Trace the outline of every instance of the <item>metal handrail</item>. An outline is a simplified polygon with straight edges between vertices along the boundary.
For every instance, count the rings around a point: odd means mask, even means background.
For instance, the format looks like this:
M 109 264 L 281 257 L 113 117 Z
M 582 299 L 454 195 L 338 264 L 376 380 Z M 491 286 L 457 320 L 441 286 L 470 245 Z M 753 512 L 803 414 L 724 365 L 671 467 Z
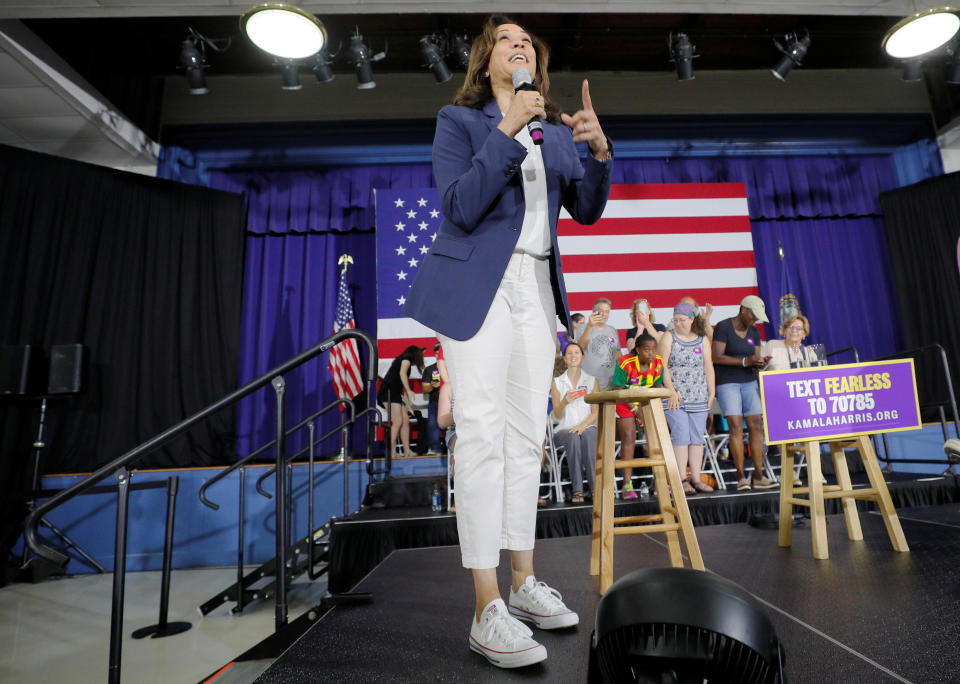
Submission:
M 254 458 L 276 444 L 275 438 L 225 468 L 205 482 L 200 488 L 198 496 L 201 502 L 214 510 L 219 510 L 219 505 L 209 500 L 206 496 L 206 492 L 209 487 L 223 479 L 236 470 L 246 465 Z M 351 413 L 351 422 L 356 418 L 352 415 L 355 409 L 352 401 L 338 399 L 306 418 L 296 425 L 287 430 L 285 434 L 289 436 L 306 426 L 321 415 L 336 406 L 341 404 L 347 406 Z M 337 428 L 335 432 L 341 429 Z
M 276 472 L 276 465 L 269 467 L 258 479 L 256 483 L 256 488 L 259 494 L 267 498 L 272 498 L 271 494 L 262 489 L 262 483 Z M 350 417 L 347 423 L 352 425 L 355 421 L 354 408 L 352 403 L 344 400 L 338 400 L 321 409 L 317 416 L 340 404 L 344 404 L 349 407 Z M 342 431 L 342 424 L 328 432 L 319 438 L 315 440 L 314 444 L 321 443 L 330 437 Z M 312 444 L 291 455 L 287 456 L 286 462 L 289 464 L 299 456 L 308 452 Z M 291 435 L 293 431 L 288 431 L 287 435 Z
M 341 341 L 351 338 L 359 339 L 367 346 L 369 358 L 366 376 L 367 396 L 371 398 L 375 396 L 377 349 L 372 337 L 364 331 L 352 328 L 340 331 L 264 374 L 230 394 L 213 403 L 101 467 L 82 480 L 54 496 L 36 508 L 27 516 L 24 527 L 24 540 L 35 554 L 61 567 L 65 566 L 69 557 L 44 544 L 38 535 L 39 520 L 55 509 L 92 487 L 105 478 L 128 467 L 172 440 L 207 418 L 269 384 L 273 379 L 286 373 L 327 351 Z
M 854 358 L 854 363 L 860 363 L 860 360 L 857 348 L 853 346 L 849 346 L 836 350 L 830 351 L 825 353 L 825 356 L 828 357 L 849 351 L 851 351 Z

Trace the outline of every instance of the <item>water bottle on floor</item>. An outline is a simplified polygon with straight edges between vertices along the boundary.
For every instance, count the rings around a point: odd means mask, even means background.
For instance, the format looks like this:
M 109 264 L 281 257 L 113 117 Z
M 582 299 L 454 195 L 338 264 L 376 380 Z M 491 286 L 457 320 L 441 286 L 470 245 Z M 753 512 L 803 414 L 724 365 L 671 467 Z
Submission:
M 648 499 L 650 492 L 648 484 L 644 479 L 639 486 L 639 495 L 641 499 Z
M 432 510 L 435 512 L 439 512 L 442 510 L 441 499 L 438 483 L 433 485 L 432 500 Z

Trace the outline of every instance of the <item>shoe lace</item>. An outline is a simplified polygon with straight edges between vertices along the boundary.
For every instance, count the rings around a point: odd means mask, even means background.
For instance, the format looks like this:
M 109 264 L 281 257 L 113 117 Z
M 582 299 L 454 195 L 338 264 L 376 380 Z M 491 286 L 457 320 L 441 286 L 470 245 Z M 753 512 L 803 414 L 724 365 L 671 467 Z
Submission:
M 508 615 L 499 614 L 489 619 L 481 633 L 483 641 L 489 641 L 491 636 L 496 635 L 506 644 L 513 646 L 519 641 L 532 635 L 532 631 L 526 627 L 518 620 Z
M 562 600 L 562 596 L 559 591 L 549 586 L 544 582 L 538 580 L 529 591 L 529 596 L 532 601 L 540 605 L 556 609 L 565 609 L 566 607 Z

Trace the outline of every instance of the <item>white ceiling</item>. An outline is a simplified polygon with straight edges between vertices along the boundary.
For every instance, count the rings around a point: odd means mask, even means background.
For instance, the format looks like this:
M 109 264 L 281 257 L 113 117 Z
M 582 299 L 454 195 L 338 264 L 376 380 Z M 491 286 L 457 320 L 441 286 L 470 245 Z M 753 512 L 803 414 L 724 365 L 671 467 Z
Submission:
M 748 0 L 678 1 L 594 0 L 586 4 L 583 0 L 530 0 L 521 7 L 515 2 L 493 2 L 481 3 L 452 0 L 307 0 L 293 3 L 316 14 L 422 13 L 480 13 L 496 11 L 534 13 L 577 13 L 587 7 L 593 13 L 702 13 L 725 14 L 778 14 L 902 16 L 917 10 L 915 2 L 900 0 L 848 0 L 844 2 L 832 2 L 825 0 Z M 179 16 L 203 15 L 218 16 L 238 15 L 255 3 L 251 0 L 0 0 L 0 18 Z
M 237 16 L 253 4 L 253 0 L 0 0 L 0 143 L 93 163 L 144 173 L 154 173 L 159 146 L 113 109 L 111 105 L 17 19 L 101 17 Z M 901 0 L 851 0 L 841 3 L 818 0 L 769 0 L 642 2 L 623 0 L 595 0 L 587 6 L 595 13 L 665 13 L 866 15 L 901 16 L 916 10 L 914 3 Z M 304 1 L 298 5 L 317 14 L 414 13 L 469 13 L 518 10 L 515 2 L 476 3 L 453 0 L 328 0 L 324 2 Z M 585 7 L 582 0 L 531 0 L 522 7 L 524 12 L 574 13 Z

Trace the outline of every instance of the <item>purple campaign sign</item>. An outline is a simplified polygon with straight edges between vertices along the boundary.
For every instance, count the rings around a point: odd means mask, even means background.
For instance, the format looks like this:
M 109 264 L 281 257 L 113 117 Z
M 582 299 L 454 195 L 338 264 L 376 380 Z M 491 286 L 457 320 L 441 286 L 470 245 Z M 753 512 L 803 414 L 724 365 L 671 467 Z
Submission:
M 770 444 L 820 440 L 872 433 L 919 429 L 921 425 L 913 359 L 763 372 L 759 375 L 764 412 L 766 441 Z

